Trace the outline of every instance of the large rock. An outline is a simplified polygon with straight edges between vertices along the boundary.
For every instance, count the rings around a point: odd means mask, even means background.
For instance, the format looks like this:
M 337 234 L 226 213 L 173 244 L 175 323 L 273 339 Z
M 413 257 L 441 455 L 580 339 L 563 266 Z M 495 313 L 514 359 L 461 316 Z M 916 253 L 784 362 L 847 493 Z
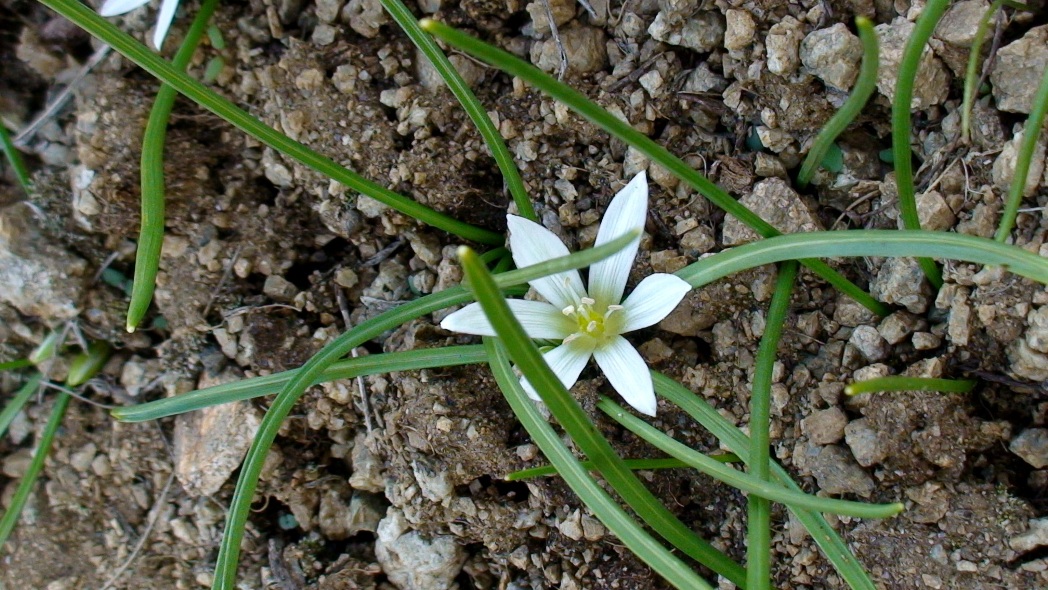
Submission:
M 757 183 L 754 187 L 753 192 L 742 197 L 739 202 L 784 233 L 810 232 L 823 230 L 822 226 L 814 212 L 814 207 L 780 178 L 771 178 Z M 758 236 L 754 231 L 729 215 L 725 220 L 723 230 L 723 244 L 729 247 L 758 240 Z
M 375 552 L 377 560 L 392 583 L 402 590 L 446 590 L 453 587 L 455 578 L 461 570 L 466 558 L 465 551 L 452 536 L 442 535 L 423 537 L 418 531 L 412 530 L 403 513 L 397 509 L 391 509 L 378 525 Z
M 1048 67 L 1048 24 L 1029 30 L 1026 35 L 1002 48 L 997 52 L 995 65 L 990 76 L 994 98 L 1000 110 L 1028 114 L 1031 108 L 1036 91 L 1044 72 Z
M 560 38 L 567 62 L 567 69 L 579 73 L 592 73 L 604 68 L 607 61 L 606 38 L 603 30 L 595 27 L 579 26 L 560 31 Z M 556 72 L 560 69 L 561 59 L 560 49 L 553 38 L 532 45 L 531 60 L 537 67 L 547 72 Z
M 801 43 L 799 56 L 806 70 L 829 86 L 844 91 L 849 90 L 857 77 L 864 48 L 859 38 L 848 30 L 847 26 L 842 23 L 838 23 L 830 27 L 813 31 Z
M 894 98 L 899 69 L 907 42 L 913 33 L 915 24 L 901 17 L 890 23 L 878 25 L 875 29 L 881 45 L 877 87 L 879 92 L 890 100 Z M 941 60 L 935 56 L 931 48 L 925 47 L 918 66 L 911 103 L 911 109 L 923 109 L 945 102 L 949 89 L 949 73 Z
M 174 437 L 175 461 L 175 473 L 183 487 L 192 495 L 208 496 L 217 492 L 244 458 L 258 429 L 261 419 L 259 412 L 252 404 L 246 401 L 211 406 L 198 412 L 180 415 L 176 421 Z M 237 375 L 225 374 L 219 379 L 200 383 L 201 388 L 237 380 Z
M 83 290 L 84 276 L 87 269 L 87 263 L 55 244 L 40 233 L 33 215 L 33 209 L 25 204 L 17 204 L 0 211 L 0 299 L 12 305 L 23 314 L 42 318 L 49 323 L 58 323 L 73 318 L 78 312 L 78 302 Z

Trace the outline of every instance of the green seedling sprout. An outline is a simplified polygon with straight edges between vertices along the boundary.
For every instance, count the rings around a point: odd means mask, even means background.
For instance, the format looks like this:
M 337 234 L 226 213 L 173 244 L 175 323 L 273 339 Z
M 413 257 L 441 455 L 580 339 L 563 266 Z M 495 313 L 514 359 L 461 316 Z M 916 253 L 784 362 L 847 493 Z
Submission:
M 599 408 L 629 430 L 662 451 L 715 478 L 739 490 L 793 507 L 862 518 L 886 518 L 898 514 L 904 507 L 898 503 L 881 505 L 817 497 L 812 495 L 794 492 L 732 468 L 676 441 L 661 431 L 626 411 L 606 396 L 598 404 Z M 767 586 L 766 579 L 763 584 L 757 587 Z
M 0 371 L 6 371 L 15 370 L 27 367 L 32 366 L 33 363 L 27 359 L 16 359 L 0 363 Z
M 870 97 L 876 89 L 877 73 L 879 67 L 878 46 L 877 38 L 870 20 L 864 17 L 857 17 L 856 24 L 864 51 L 859 73 L 853 90 L 843 105 L 819 132 L 798 174 L 797 180 L 799 187 L 805 187 L 810 181 L 817 167 L 822 164 L 832 148 L 836 139 L 861 112 Z
M 90 34 L 104 42 L 161 81 L 257 140 L 290 158 L 344 185 L 351 190 L 364 194 L 406 215 L 467 240 L 497 246 L 503 243 L 505 237 L 496 232 L 476 227 L 435 211 L 411 199 L 379 185 L 339 165 L 328 157 L 322 155 L 266 125 L 259 120 L 180 71 L 128 35 L 107 22 L 77 0 L 40 0 L 44 5 L 77 24 Z
M 1031 107 L 1031 111 L 1024 128 L 1024 135 L 1016 158 L 1014 174 L 1005 203 L 1005 207 L 995 237 L 998 242 L 1004 243 L 1011 234 L 1026 187 L 1027 180 L 1036 145 L 1042 131 L 1044 121 L 1048 107 L 1048 68 L 1046 68 L 1040 82 Z
M 985 67 L 981 75 L 977 70 L 982 57 L 982 47 L 989 30 L 991 20 L 999 11 L 1003 4 L 1018 10 L 1032 12 L 1032 8 L 1023 4 L 1006 0 L 995 0 L 990 7 L 986 10 L 981 18 L 971 45 L 969 58 L 966 69 L 961 113 L 962 121 L 962 137 L 965 142 L 969 142 L 971 134 L 971 116 L 976 93 L 980 80 L 986 76 Z
M 387 331 L 429 313 L 467 302 L 471 299 L 464 287 L 460 286 L 426 296 L 388 311 L 349 330 L 328 344 L 306 362 L 284 386 L 273 401 L 265 415 L 244 461 L 227 517 L 225 530 L 216 563 L 213 590 L 233 590 L 236 586 L 235 580 L 241 541 L 243 537 L 252 499 L 267 455 L 283 423 L 304 391 L 333 364 L 363 343 Z M 547 275 L 587 266 L 619 250 L 636 236 L 625 235 L 604 245 L 531 267 L 501 274 L 495 279 L 501 288 L 508 288 Z
M 34 365 L 38 365 L 55 357 L 59 351 L 60 345 L 60 341 L 64 336 L 61 331 L 51 331 L 27 357 L 28 361 Z
M 977 384 L 976 380 L 964 380 L 900 376 L 888 376 L 854 382 L 845 387 L 844 394 L 851 396 L 867 393 L 880 392 L 925 391 L 932 391 L 952 393 L 966 393 L 972 391 Z
M 982 47 L 989 29 L 990 21 L 998 12 L 1005 0 L 995 0 L 990 7 L 986 10 L 981 18 L 971 45 L 969 59 L 967 64 L 964 85 L 961 115 L 962 137 L 965 142 L 969 142 L 971 135 L 971 119 L 973 106 L 977 88 L 981 76 L 978 71 L 978 66 L 981 61 Z
M 114 408 L 111 412 L 114 418 L 124 422 L 142 422 L 181 414 L 217 405 L 255 398 L 278 393 L 296 375 L 298 368 L 270 375 L 244 379 L 138 405 Z M 449 367 L 487 362 L 481 345 L 468 345 L 377 354 L 342 360 L 331 364 L 311 385 L 363 376 L 390 372 Z
M 17 181 L 27 196 L 31 193 L 31 177 L 20 152 L 14 144 L 6 127 L 1 121 L 0 124 L 0 145 Z
M 546 363 L 541 354 L 510 311 L 491 276 L 468 247 L 459 249 L 459 257 L 474 293 L 497 332 L 506 354 L 520 369 L 557 421 L 583 453 L 592 461 L 608 483 L 636 510 L 638 506 L 655 510 L 655 516 L 666 516 L 670 522 L 647 522 L 658 534 L 678 533 L 684 537 L 676 542 L 675 546 L 737 584 L 744 583 L 745 574 L 742 568 L 701 539 L 668 512 L 635 477 L 591 423 L 585 413 Z M 536 415 L 536 419 L 525 423 L 525 427 L 543 424 L 547 437 L 535 440 L 556 466 L 567 484 L 583 499 L 598 518 L 641 559 L 677 588 L 712 588 L 640 528 L 597 484 L 573 457 L 570 461 L 548 440 L 557 436 L 540 417 L 516 377 L 506 380 L 508 362 L 499 371 L 492 367 L 501 388 L 519 415 Z M 626 498 L 626 494 L 639 496 L 633 503 Z M 488 339 L 490 354 L 496 345 Z M 650 496 L 650 503 L 639 500 Z M 528 429 L 534 438 L 538 434 Z
M 489 363 L 509 403 L 564 480 L 630 549 L 678 588 L 704 588 L 710 586 L 637 522 L 586 471 L 594 468 L 640 518 L 679 551 L 706 564 L 739 585 L 754 590 L 768 586 L 767 502 L 751 498 L 749 572 L 713 549 L 665 511 L 665 507 L 633 483 L 636 464 L 618 458 L 584 415 L 573 415 L 569 405 L 576 404 L 508 312 L 499 290 L 550 274 L 590 264 L 615 251 L 607 244 L 548 264 L 491 278 L 483 265 L 506 270 L 511 260 L 501 248 L 482 256 L 463 251 L 471 288 L 486 307 L 497 310 L 492 320 L 502 341 L 486 338 L 483 350 L 470 346 L 469 361 Z M 801 259 L 843 292 L 883 316 L 889 309 L 835 273 L 817 258 L 855 256 L 917 256 L 947 258 L 1001 266 L 1023 276 L 1048 283 L 1048 262 L 1018 248 L 967 236 L 916 231 L 852 231 L 776 237 L 777 231 L 671 154 L 566 86 L 476 41 L 475 50 L 496 52 L 489 62 L 524 79 L 636 148 L 769 239 L 710 257 L 675 273 L 694 287 L 756 265 Z M 245 461 L 231 507 L 215 573 L 215 588 L 234 588 L 239 546 L 262 463 L 284 419 L 307 386 L 327 379 L 425 366 L 451 366 L 467 354 L 462 348 L 379 355 L 369 361 L 342 358 L 361 343 L 424 314 L 470 301 L 468 289 L 459 287 L 414 301 L 366 322 L 340 336 L 298 370 L 224 389 L 190 393 L 181 405 L 155 406 L 153 410 L 175 413 L 223 401 L 279 391 Z M 652 376 L 657 394 L 688 412 L 750 466 L 744 484 L 776 495 L 801 522 L 851 588 L 873 589 L 868 575 L 838 535 L 809 503 L 798 487 L 767 455 L 766 397 L 762 399 L 778 335 L 765 333 L 754 379 L 752 441 L 683 386 L 659 374 Z M 42 0 L 137 62 L 163 81 L 271 147 L 364 194 L 431 225 L 484 244 L 500 245 L 505 237 L 447 218 L 362 178 L 272 130 L 192 80 L 72 0 Z M 592 460 L 580 464 L 531 402 L 509 364 L 514 359 L 565 430 Z M 398 0 L 383 0 L 384 6 L 433 62 L 447 61 L 438 48 L 427 52 L 419 25 Z M 531 206 L 522 186 L 514 187 L 511 157 L 502 162 L 490 128 L 481 132 L 501 168 L 521 214 L 527 216 Z M 911 195 L 909 96 L 905 97 L 905 125 L 894 126 L 893 148 L 903 141 Z M 929 36 L 946 3 L 931 0 L 917 28 Z M 772 308 L 787 301 L 792 261 L 781 270 Z M 455 94 L 479 126 L 487 116 L 467 88 L 468 96 Z M 907 53 L 913 73 L 927 39 L 915 34 Z M 778 310 L 769 311 L 768 330 L 782 329 Z M 437 24 L 427 20 L 421 27 L 444 38 Z M 135 407 L 115 411 L 125 419 L 134 419 Z M 454 91 L 454 70 L 440 72 Z M 858 505 L 861 511 L 885 510 L 884 506 Z M 653 441 L 666 436 L 651 432 Z
M 591 101 L 579 92 L 549 76 L 537 68 L 512 55 L 442 23 L 429 19 L 424 19 L 419 23 L 424 30 L 470 55 L 523 80 L 567 106 L 584 118 L 636 149 L 692 187 L 718 207 L 735 217 L 763 237 L 777 236 L 781 233 L 761 218 L 740 204 L 725 191 L 694 170 L 666 149 Z M 881 317 L 891 312 L 889 308 L 849 281 L 820 260 L 802 260 L 803 264 L 838 289 Z
M 55 435 L 62 422 L 71 397 L 68 393 L 62 392 L 57 396 L 47 423 L 37 443 L 37 447 L 34 453 L 29 466 L 19 483 L 7 509 L 0 519 L 0 549 L 4 545 L 16 525 L 36 481 L 43 468 L 47 456 L 49 452 Z
M 40 373 L 34 372 L 8 403 L 4 407 L 0 414 L 0 436 L 3 436 L 12 422 L 31 396 L 38 391 L 42 377 Z
M 105 341 L 95 341 L 90 344 L 87 350 L 80 353 L 74 357 L 70 363 L 66 383 L 70 387 L 77 387 L 85 383 L 96 375 L 108 360 L 112 353 L 112 347 Z
M 772 376 L 779 342 L 787 317 L 790 298 L 798 270 L 797 262 L 791 261 L 780 264 L 775 287 L 766 320 L 766 326 L 759 345 L 752 387 L 749 430 L 751 434 L 750 454 L 751 460 L 749 464 L 751 475 L 765 485 L 770 481 L 770 417 Z M 747 578 L 749 590 L 770 589 L 771 525 L 771 499 L 754 494 L 747 498 Z
M 748 465 L 751 461 L 749 437 L 727 420 L 707 402 L 667 376 L 653 371 L 653 380 L 658 394 L 684 411 L 720 440 L 722 444 Z M 819 512 L 789 506 L 790 511 L 794 514 L 852 590 L 873 590 L 877 588 L 864 569 L 836 531 Z M 770 462 L 771 473 L 778 482 L 787 488 L 796 491 L 803 491 L 790 477 L 787 471 L 775 462 Z
M 668 457 L 653 459 L 623 459 L 627 467 L 634 471 L 669 469 L 688 467 L 687 463 L 675 458 Z M 522 481 L 530 479 L 560 475 L 557 468 L 551 465 L 533 467 L 506 474 L 505 481 Z M 729 454 L 710 455 L 711 459 L 722 462 L 732 462 L 737 460 L 736 456 Z M 581 465 L 592 473 L 596 468 L 592 461 L 580 461 Z
M 50 451 L 54 437 L 60 427 L 72 395 L 61 390 L 56 398 L 47 423 L 39 439 L 29 466 L 10 500 L 9 506 L 0 519 L 0 548 L 2 548 L 16 525 L 36 481 L 43 469 L 46 458 Z M 107 343 L 99 341 L 91 344 L 88 350 L 78 355 L 71 361 L 66 382 L 67 387 L 77 387 L 93 377 L 101 368 L 112 351 Z M 4 434 L 11 422 L 30 397 L 39 390 L 43 377 L 35 371 L 15 396 L 0 413 L 0 437 Z M 45 363 L 57 354 L 61 332 L 55 331 L 48 335 L 26 360 L 33 364 Z
M 538 219 L 517 167 L 501 135 L 479 101 L 453 65 L 431 37 L 420 28 L 418 21 L 401 0 L 380 0 L 384 8 L 414 44 L 427 58 L 458 101 L 477 129 L 496 162 L 521 217 L 534 221 Z
M 221 73 L 225 66 L 225 60 L 220 56 L 215 56 L 209 60 L 205 68 L 202 78 L 206 83 L 211 83 L 215 81 Z
M 906 45 L 899 68 L 892 106 L 892 143 L 900 216 L 905 228 L 911 230 L 921 229 L 917 210 L 912 165 L 911 142 L 911 105 L 915 81 L 922 55 L 927 48 L 927 43 L 946 8 L 949 0 L 929 0 L 917 21 L 913 32 Z M 943 283 L 940 270 L 930 258 L 919 256 L 918 261 L 927 279 L 937 291 Z
M 140 236 L 136 252 L 135 270 L 126 322 L 126 330 L 131 333 L 138 327 L 147 312 L 152 299 L 160 260 L 164 233 L 165 215 L 164 149 L 168 122 L 178 93 L 171 85 L 163 84 L 157 94 L 146 125 L 142 147 L 140 183 L 141 193 L 141 221 Z M 204 0 L 172 63 L 172 67 L 181 72 L 185 70 L 198 46 L 217 5 L 217 0 Z
M 210 44 L 216 50 L 221 51 L 226 48 L 225 40 L 221 30 L 215 24 L 210 24 L 207 29 L 206 33 Z

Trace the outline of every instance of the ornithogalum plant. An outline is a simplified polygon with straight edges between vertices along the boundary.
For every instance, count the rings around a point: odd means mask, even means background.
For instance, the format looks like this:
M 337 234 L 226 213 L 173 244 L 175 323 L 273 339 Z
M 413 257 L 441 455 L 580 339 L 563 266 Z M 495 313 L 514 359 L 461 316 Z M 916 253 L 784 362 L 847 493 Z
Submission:
M 600 225 L 596 240 L 598 246 L 633 231 L 639 236 L 616 254 L 590 266 L 587 289 L 578 271 L 573 270 L 534 280 L 529 283 L 546 301 L 508 300 L 510 308 L 531 338 L 560 341 L 559 345 L 544 353 L 544 358 L 567 389 L 574 384 L 592 355 L 616 391 L 634 408 L 647 415 L 655 415 L 656 401 L 650 373 L 641 355 L 621 334 L 650 326 L 662 320 L 675 308 L 691 288 L 685 281 L 673 275 L 657 273 L 644 278 L 626 300 L 622 299 L 631 267 L 636 255 L 647 213 L 648 193 L 646 175 L 642 171 L 612 200 Z M 556 235 L 539 224 L 514 215 L 508 215 L 510 249 L 517 267 L 524 267 L 567 255 L 569 251 Z M 474 335 L 494 336 L 495 332 L 479 305 L 473 303 L 445 318 L 440 324 L 445 329 Z M 532 397 L 539 398 L 526 380 L 522 384 Z
M 180 0 L 162 0 L 152 41 L 153 45 L 158 51 L 162 46 L 163 42 L 174 18 L 175 13 Z M 149 0 L 106 0 L 99 9 L 99 14 L 104 17 L 119 16 L 147 4 Z

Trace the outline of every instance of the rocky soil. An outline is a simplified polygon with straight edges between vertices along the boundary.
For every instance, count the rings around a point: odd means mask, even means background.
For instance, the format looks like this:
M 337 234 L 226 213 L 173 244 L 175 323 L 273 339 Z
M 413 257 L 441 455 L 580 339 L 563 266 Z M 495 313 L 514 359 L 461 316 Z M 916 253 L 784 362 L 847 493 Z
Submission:
M 118 351 L 85 395 L 103 404 L 130 404 L 296 367 L 341 331 L 404 301 L 457 284 L 461 276 L 452 256 L 457 241 L 303 168 L 185 100 L 176 103 L 167 143 L 168 218 L 155 303 L 143 331 L 123 332 L 126 294 L 120 281 L 98 281 L 103 268 L 130 277 L 138 222 L 138 164 L 143 127 L 158 83 L 114 54 L 75 79 L 100 46 L 52 13 L 26 0 L 1 0 L 0 5 L 0 115 L 10 130 L 23 130 L 70 84 L 74 99 L 22 138 L 37 188 L 26 202 L 5 166 L 0 196 L 0 361 L 23 357 L 50 329 L 70 324 L 90 338 L 110 340 Z M 883 588 L 1031 588 L 1048 586 L 1048 289 L 999 270 L 948 262 L 945 287 L 934 294 L 911 260 L 835 260 L 834 265 L 898 311 L 879 319 L 805 272 L 794 295 L 773 386 L 772 452 L 808 490 L 835 497 L 906 504 L 905 513 L 887 521 L 834 520 L 834 524 Z M 880 0 L 773 2 L 758 0 L 549 1 L 419 0 L 411 9 L 462 27 L 555 73 L 563 66 L 549 18 L 565 51 L 564 80 L 676 153 L 784 231 L 899 226 L 894 176 L 878 154 L 890 145 L 888 117 L 899 57 L 924 3 Z M 289 418 L 266 464 L 246 538 L 239 576 L 243 588 L 658 588 L 665 584 L 616 542 L 556 478 L 506 484 L 502 475 L 544 462 L 483 367 L 378 376 L 312 388 Z M 224 61 L 212 87 L 274 127 L 367 177 L 460 219 L 500 231 L 511 208 L 496 166 L 460 108 L 375 0 L 236 0 L 220 4 L 215 20 L 225 48 L 204 43 L 190 70 L 198 78 L 214 57 Z M 260 399 L 148 424 L 117 424 L 102 408 L 74 401 L 22 521 L 3 551 L 2 588 L 98 589 L 127 562 L 111 588 L 208 588 L 237 469 L 268 402 Z M 588 246 L 611 195 L 641 169 L 653 180 L 649 223 L 632 279 L 673 270 L 754 236 L 660 168 L 519 81 L 453 53 L 514 155 L 544 223 L 574 248 Z M 977 22 L 989 2 L 969 0 L 952 5 L 925 55 L 913 101 L 919 206 L 924 227 L 991 237 L 1014 169 L 1016 145 L 1048 53 L 1044 13 L 1008 15 L 990 44 L 995 63 L 974 111 L 971 142 L 960 137 L 962 75 Z M 678 379 L 740 425 L 745 424 L 755 354 L 774 280 L 774 268 L 761 268 L 697 290 L 668 319 L 634 338 L 652 366 Z M 873 19 L 883 48 L 877 95 L 841 140 L 843 169 L 819 173 L 810 192 L 797 192 L 791 179 L 812 140 L 853 86 L 862 52 L 852 22 L 858 14 Z M 738 560 L 744 559 L 745 501 L 740 493 L 687 470 L 645 473 L 652 488 L 683 520 Z M 773 536 L 775 584 L 784 588 L 841 588 L 842 583 L 799 524 L 777 508 Z M 1012 241 L 1048 257 L 1048 181 L 1042 137 Z M 51 407 L 48 394 L 19 415 L 0 445 L 5 508 Z M 979 379 L 971 394 L 910 393 L 846 398 L 842 388 L 852 380 L 892 374 Z M 404 326 L 360 347 L 359 355 L 473 341 L 436 328 L 440 314 Z M 653 423 L 699 449 L 717 451 L 717 441 L 665 404 Z M 656 454 L 594 412 L 596 421 L 628 457 Z M 608 385 L 593 367 L 574 390 L 588 409 Z M 116 19 L 121 27 L 147 39 L 156 6 Z M 168 56 L 184 34 L 197 3 L 185 1 L 165 47 Z M 5 396 L 19 385 L 9 372 L 0 381 Z

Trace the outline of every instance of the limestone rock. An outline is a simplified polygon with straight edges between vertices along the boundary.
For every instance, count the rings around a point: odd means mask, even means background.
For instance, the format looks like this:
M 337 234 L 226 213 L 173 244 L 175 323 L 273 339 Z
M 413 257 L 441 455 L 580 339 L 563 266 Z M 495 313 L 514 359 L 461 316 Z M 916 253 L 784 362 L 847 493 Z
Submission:
M 1014 178 L 1018 153 L 1025 134 L 1025 130 L 1019 130 L 1015 135 L 1012 140 L 1008 141 L 994 162 L 992 170 L 992 178 L 995 186 L 1003 193 L 1008 193 Z M 1035 145 L 1022 195 L 1028 197 L 1032 196 L 1040 184 L 1045 168 L 1045 156 L 1048 143 L 1044 133 L 1041 133 Z
M 1042 428 L 1028 428 L 1015 437 L 1009 445 L 1009 450 L 1020 457 L 1029 464 L 1038 469 L 1048 466 L 1048 429 Z
M 591 73 L 603 69 L 607 61 L 606 39 L 603 30 L 595 27 L 581 26 L 559 31 L 566 56 L 568 70 L 580 73 Z M 552 38 L 532 45 L 531 60 L 537 67 L 547 72 L 558 72 L 561 62 L 560 50 Z
M 891 23 L 881 24 L 875 28 L 881 47 L 877 86 L 880 93 L 891 100 L 894 96 L 900 64 L 906 45 L 914 30 L 915 24 L 899 16 Z M 916 80 L 920 82 L 915 84 L 911 104 L 911 109 L 922 109 L 943 103 L 948 95 L 950 81 L 948 71 L 940 59 L 936 57 L 930 48 L 924 48 L 916 75 Z
M 78 303 L 83 291 L 84 274 L 87 268 L 86 262 L 70 253 L 47 239 L 38 231 L 31 208 L 17 204 L 0 211 L 0 300 L 5 301 L 26 315 L 44 318 L 49 322 L 59 322 L 74 317 L 78 312 Z
M 840 408 L 834 407 L 829 409 L 817 411 L 801 421 L 801 429 L 812 443 L 820 445 L 834 444 L 843 438 L 848 419 Z
M 741 198 L 739 202 L 784 233 L 790 233 L 820 231 L 823 227 L 814 212 L 814 207 L 780 178 L 770 178 L 756 184 L 752 193 Z M 733 217 L 729 216 L 725 220 L 723 230 L 723 242 L 725 246 L 734 246 L 753 241 L 759 238 L 756 233 Z
M 938 24 L 934 33 L 935 37 L 945 42 L 958 47 L 967 48 L 971 47 L 980 21 L 989 7 L 989 3 L 984 0 L 965 0 L 954 4 L 946 11 Z
M 883 264 L 870 286 L 871 295 L 886 303 L 903 306 L 912 313 L 923 314 L 928 308 L 931 291 L 916 260 L 911 258 L 891 258 Z
M 191 495 L 208 496 L 217 492 L 242 461 L 259 427 L 261 418 L 257 409 L 247 401 L 211 406 L 198 412 L 180 415 L 177 419 L 174 436 L 174 444 L 176 460 L 175 468 L 177 479 Z
M 1000 49 L 997 53 L 995 65 L 990 75 L 993 94 L 999 110 L 1028 114 L 1030 112 L 1034 96 L 1044 71 L 1048 68 L 1048 24 L 1031 29 L 1021 38 Z
M 724 18 L 719 12 L 712 11 L 700 12 L 692 16 L 674 11 L 664 9 L 657 15 L 655 20 L 648 29 L 649 34 L 655 39 L 669 44 L 688 48 L 705 53 L 723 45 L 726 25 Z
M 845 92 L 851 88 L 858 74 L 863 52 L 862 44 L 859 38 L 849 31 L 848 27 L 841 22 L 830 27 L 813 31 L 801 43 L 799 53 L 800 59 L 807 71 L 820 79 L 829 86 Z
M 403 513 L 396 509 L 391 509 L 378 525 L 375 547 L 376 558 L 391 582 L 402 590 L 447 590 L 455 586 L 455 578 L 459 573 L 466 558 L 465 549 L 457 543 L 454 537 L 447 535 L 424 537 L 418 531 L 412 530 Z
M 792 75 L 800 65 L 799 46 L 804 37 L 802 24 L 793 17 L 787 16 L 781 21 L 773 25 L 769 30 L 765 41 L 767 54 L 767 69 L 774 73 L 786 76 Z

